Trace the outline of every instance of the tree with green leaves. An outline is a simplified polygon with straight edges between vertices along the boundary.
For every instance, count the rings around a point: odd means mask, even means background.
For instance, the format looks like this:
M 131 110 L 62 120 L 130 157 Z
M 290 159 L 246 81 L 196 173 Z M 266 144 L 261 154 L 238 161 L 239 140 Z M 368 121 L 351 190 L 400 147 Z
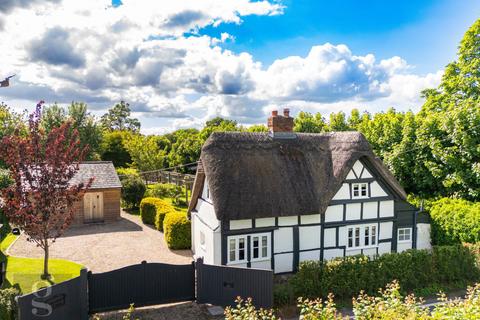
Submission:
M 310 113 L 301 111 L 294 120 L 294 131 L 298 132 L 313 133 L 318 133 L 326 131 L 327 125 L 320 113 L 314 115 Z
M 146 136 L 138 134 L 132 134 L 129 138 L 124 141 L 124 145 L 130 155 L 132 161 L 132 165 L 140 171 L 150 171 L 165 168 L 167 159 L 165 151 L 160 149 L 157 143 L 158 137 L 153 135 L 149 136 Z
M 125 146 L 125 142 L 129 139 L 132 134 L 130 131 L 120 131 L 105 131 L 103 135 L 103 139 L 100 148 L 100 156 L 102 160 L 108 161 L 112 161 L 115 167 L 127 167 L 132 161 L 130 154 Z
M 108 112 L 101 117 L 101 122 L 104 128 L 111 131 L 116 130 L 138 132 L 140 131 L 140 122 L 137 118 L 132 118 L 131 115 L 130 105 L 124 101 L 119 101 L 121 102 L 116 104 L 113 108 L 109 109 Z

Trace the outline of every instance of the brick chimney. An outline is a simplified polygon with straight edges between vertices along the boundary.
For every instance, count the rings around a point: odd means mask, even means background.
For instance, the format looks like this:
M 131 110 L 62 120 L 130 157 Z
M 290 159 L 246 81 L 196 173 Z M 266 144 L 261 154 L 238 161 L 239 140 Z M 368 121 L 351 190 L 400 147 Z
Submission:
M 269 131 L 271 136 L 276 137 L 283 137 L 288 138 L 295 137 L 293 130 L 294 122 L 293 117 L 290 117 L 290 111 L 287 107 L 283 111 L 283 115 L 279 115 L 277 110 L 272 111 L 271 115 L 268 119 L 268 125 Z

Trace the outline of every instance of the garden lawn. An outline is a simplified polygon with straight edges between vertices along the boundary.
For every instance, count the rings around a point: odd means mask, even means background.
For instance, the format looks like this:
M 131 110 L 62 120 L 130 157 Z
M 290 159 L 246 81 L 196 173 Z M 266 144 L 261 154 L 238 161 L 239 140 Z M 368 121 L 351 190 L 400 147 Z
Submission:
M 18 285 L 23 294 L 29 293 L 41 287 L 47 286 L 65 281 L 79 276 L 80 271 L 84 266 L 70 261 L 58 259 L 49 259 L 49 271 L 53 278 L 48 282 L 40 279 L 43 269 L 43 259 L 6 256 L 7 261 L 6 272 L 6 279 L 4 287 L 16 286 Z M 1 242 L 0 247 L 3 254 L 17 236 L 10 234 Z

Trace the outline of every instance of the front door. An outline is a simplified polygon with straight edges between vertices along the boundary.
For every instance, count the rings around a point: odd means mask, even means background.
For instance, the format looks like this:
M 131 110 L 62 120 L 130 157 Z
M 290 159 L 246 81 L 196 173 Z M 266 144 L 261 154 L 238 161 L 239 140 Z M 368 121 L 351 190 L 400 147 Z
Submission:
M 104 220 L 103 219 L 103 192 L 90 192 L 85 194 L 84 199 L 84 222 L 100 221 Z

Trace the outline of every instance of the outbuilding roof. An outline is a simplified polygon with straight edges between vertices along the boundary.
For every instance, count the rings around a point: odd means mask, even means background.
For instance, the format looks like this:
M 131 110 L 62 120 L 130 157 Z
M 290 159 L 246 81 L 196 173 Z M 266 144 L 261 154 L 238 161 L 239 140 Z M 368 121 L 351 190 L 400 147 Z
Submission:
M 374 154 L 366 138 L 360 132 L 335 132 L 315 134 L 296 133 L 295 138 L 287 139 L 273 138 L 267 133 L 227 132 L 214 132 L 202 147 L 201 160 L 194 185 L 189 212 L 195 208 L 206 175 L 215 212 L 218 219 L 223 220 L 315 214 L 323 214 L 334 196 L 341 186 L 353 164 L 359 159 L 375 172 L 377 180 L 386 187 L 395 198 L 405 200 L 406 194 L 402 187 L 380 160 Z
M 89 189 L 100 189 L 117 188 L 121 188 L 122 186 L 113 164 L 111 161 L 86 161 L 79 164 L 79 170 L 74 176 L 71 181 L 72 184 L 84 183 L 88 183 L 90 178 L 94 178 L 92 185 Z

